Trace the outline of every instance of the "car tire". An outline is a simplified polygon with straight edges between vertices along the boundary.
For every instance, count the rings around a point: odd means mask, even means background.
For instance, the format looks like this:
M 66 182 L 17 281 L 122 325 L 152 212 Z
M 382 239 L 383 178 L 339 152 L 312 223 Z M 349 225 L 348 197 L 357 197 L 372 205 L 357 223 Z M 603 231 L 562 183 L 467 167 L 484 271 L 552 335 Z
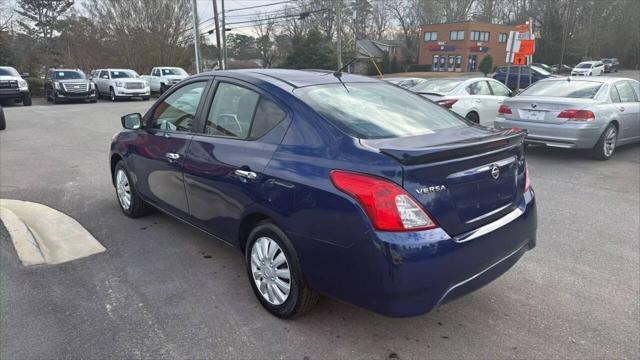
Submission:
M 54 91 L 53 93 L 52 100 L 54 104 L 59 104 L 61 102 L 57 96 L 56 92 Z
M 115 165 L 113 176 L 113 182 L 116 192 L 117 201 L 123 213 L 128 217 L 135 218 L 148 214 L 151 209 L 151 207 L 140 197 L 128 171 L 123 161 L 121 160 Z
M 143 101 L 147 101 L 151 98 L 149 97 L 143 97 L 142 99 Z
M 111 86 L 110 91 L 110 99 L 112 102 L 116 102 L 118 99 L 113 88 Z
M 480 123 L 480 119 L 478 114 L 475 112 L 470 112 L 464 117 L 468 120 L 474 123 L 478 124 Z
M 295 249 L 286 235 L 280 228 L 270 221 L 263 221 L 256 225 L 248 237 L 245 255 L 248 278 L 255 295 L 265 309 L 275 316 L 280 318 L 287 319 L 301 315 L 312 309 L 317 303 L 319 296 L 317 292 L 310 288 L 305 278 Z M 287 284 L 289 292 L 285 294 Z M 268 250 L 265 251 L 265 243 Z
M 5 130 L 6 128 L 6 121 L 2 107 L 0 107 L 0 130 Z
M 614 154 L 616 148 L 617 142 L 618 130 L 615 124 L 609 124 L 605 129 L 602 134 L 598 141 L 594 147 L 590 152 L 590 155 L 595 159 L 603 161 L 609 160 Z
M 159 91 L 161 95 L 165 92 L 167 88 L 166 87 L 163 83 L 162 85 L 161 83 Z
M 22 99 L 22 102 L 24 106 L 31 106 L 32 104 L 32 98 L 31 94 L 26 94 L 28 95 L 24 95 Z

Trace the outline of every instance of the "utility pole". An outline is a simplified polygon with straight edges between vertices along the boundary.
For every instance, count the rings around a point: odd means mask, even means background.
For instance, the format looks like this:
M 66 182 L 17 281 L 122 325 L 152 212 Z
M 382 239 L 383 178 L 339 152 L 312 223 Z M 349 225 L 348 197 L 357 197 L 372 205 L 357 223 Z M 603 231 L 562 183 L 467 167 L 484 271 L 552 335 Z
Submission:
M 196 73 L 200 73 L 200 60 L 199 37 L 199 24 L 197 12 L 197 0 L 192 0 L 193 21 L 194 37 L 195 62 L 196 64 Z
M 222 69 L 222 53 L 220 35 L 219 21 L 218 17 L 217 0 L 212 0 L 213 5 L 214 17 L 215 26 L 216 38 L 216 46 L 218 50 L 218 65 L 219 69 Z
M 222 30 L 221 28 L 222 34 L 222 69 L 225 70 L 227 69 L 227 56 L 226 35 L 225 13 L 225 11 L 224 0 L 221 0 L 222 22 Z
M 341 22 L 342 4 L 342 0 L 335 2 L 337 4 L 336 13 L 336 17 L 337 17 L 336 21 L 337 39 L 337 52 L 336 50 L 337 58 L 337 65 L 338 69 L 341 69 L 343 65 L 342 64 L 342 60 L 341 37 Z

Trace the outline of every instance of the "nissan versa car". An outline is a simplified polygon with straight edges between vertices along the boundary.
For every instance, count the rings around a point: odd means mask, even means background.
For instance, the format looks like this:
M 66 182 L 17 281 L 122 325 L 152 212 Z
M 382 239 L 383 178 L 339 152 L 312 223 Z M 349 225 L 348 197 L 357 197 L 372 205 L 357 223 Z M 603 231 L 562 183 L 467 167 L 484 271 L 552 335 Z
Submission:
M 125 216 L 140 217 L 153 206 L 239 249 L 245 256 L 249 283 L 262 305 L 277 317 L 288 318 L 308 311 L 322 293 L 389 316 L 410 316 L 424 313 L 441 304 L 489 283 L 513 266 L 524 253 L 536 245 L 536 209 L 523 150 L 523 131 L 490 129 L 472 123 L 418 95 L 380 80 L 337 72 L 282 70 L 221 71 L 191 76 L 165 92 L 144 116 L 134 113 L 121 118 L 125 130 L 114 135 L 110 153 L 111 174 L 118 202 Z
M 570 78 L 558 78 L 539 81 L 528 88 L 516 97 L 505 100 L 494 123 L 497 128 L 507 129 L 512 128 L 522 128 L 528 131 L 526 142 L 564 148 L 588 149 L 593 157 L 602 160 L 607 160 L 612 157 L 617 146 L 640 141 L 640 82 L 626 78 L 606 77 Z

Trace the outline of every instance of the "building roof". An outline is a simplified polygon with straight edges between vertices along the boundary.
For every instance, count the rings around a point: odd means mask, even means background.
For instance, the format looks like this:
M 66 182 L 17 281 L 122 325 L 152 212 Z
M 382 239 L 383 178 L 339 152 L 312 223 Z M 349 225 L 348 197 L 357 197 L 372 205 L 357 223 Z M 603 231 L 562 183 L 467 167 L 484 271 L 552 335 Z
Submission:
M 475 24 L 486 25 L 499 26 L 507 28 L 515 28 L 515 25 L 503 24 L 498 24 L 485 22 L 477 21 L 468 20 L 464 21 L 457 21 L 438 23 L 426 24 L 422 24 L 421 27 L 446 25 L 457 24 Z
M 358 54 L 358 58 L 382 58 L 384 53 L 388 47 L 392 47 L 403 46 L 404 42 L 400 40 L 374 40 L 365 39 L 361 40 L 357 40 Z

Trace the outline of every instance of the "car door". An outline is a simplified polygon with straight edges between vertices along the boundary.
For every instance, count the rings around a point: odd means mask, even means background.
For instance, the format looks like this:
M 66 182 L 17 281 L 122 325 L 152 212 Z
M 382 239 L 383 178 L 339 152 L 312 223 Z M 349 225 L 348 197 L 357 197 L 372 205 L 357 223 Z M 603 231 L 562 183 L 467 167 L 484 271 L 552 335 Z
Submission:
M 110 79 L 109 76 L 109 71 L 105 70 L 101 70 L 99 74 L 98 82 L 96 83 L 99 93 L 104 94 L 108 94 L 109 92 Z
M 146 200 L 171 213 L 176 216 L 184 218 L 188 217 L 188 205 L 185 192 L 183 174 L 183 168 L 186 152 L 193 135 L 194 124 L 199 120 L 198 116 L 204 95 L 210 80 L 206 78 L 200 78 L 191 80 L 172 90 L 168 95 L 161 98 L 145 116 L 145 127 L 140 133 L 139 145 L 134 154 L 133 162 L 137 188 Z
M 640 105 L 632 81 L 625 80 L 614 83 L 613 89 L 610 91 L 618 93 L 617 100 L 614 93 L 612 98 L 617 109 L 620 122 L 619 137 L 620 140 L 628 140 L 640 137 Z
M 268 94 L 251 85 L 229 78 L 220 78 L 214 84 L 215 90 L 204 120 L 202 132 L 195 135 L 188 150 L 185 166 L 185 182 L 190 209 L 191 221 L 204 230 L 225 240 L 237 240 L 238 223 L 249 207 L 265 198 L 275 199 L 279 196 L 269 196 L 270 191 L 286 191 L 289 185 L 283 182 L 277 182 L 263 172 L 282 139 L 288 125 L 288 113 L 286 107 Z M 279 206 L 275 200 L 274 206 Z
M 158 68 L 153 68 L 151 77 L 150 77 L 149 81 L 151 90 L 154 91 L 159 91 L 160 77 L 160 69 Z
M 485 80 L 479 80 L 472 83 L 467 87 L 466 91 L 469 95 L 469 99 L 471 99 L 472 109 L 478 113 L 481 124 L 487 124 L 491 125 L 497 113 L 499 99 L 493 95 L 487 81 Z M 465 114 L 461 116 L 467 115 Z

